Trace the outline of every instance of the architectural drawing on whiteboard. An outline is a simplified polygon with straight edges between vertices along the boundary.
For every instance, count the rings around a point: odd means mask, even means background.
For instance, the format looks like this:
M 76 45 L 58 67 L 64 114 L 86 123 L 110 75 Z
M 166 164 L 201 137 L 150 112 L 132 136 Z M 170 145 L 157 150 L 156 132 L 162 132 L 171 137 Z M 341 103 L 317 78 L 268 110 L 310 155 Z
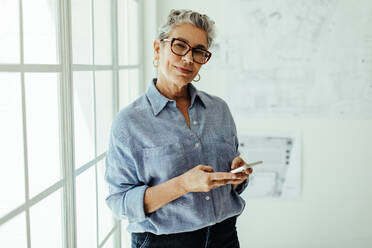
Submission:
M 301 187 L 300 137 L 298 134 L 280 135 L 276 134 L 264 135 L 252 135 L 246 134 L 239 136 L 239 148 L 241 155 L 247 163 L 255 161 L 263 160 L 263 164 L 254 167 L 254 171 L 250 176 L 249 185 L 242 197 L 253 198 L 265 198 L 288 199 L 297 199 L 300 197 Z
M 372 5 L 368 4 L 356 5 L 346 0 L 285 0 L 281 1 L 269 0 L 224 0 L 222 9 L 232 13 L 221 28 L 218 50 L 221 54 L 219 68 L 214 70 L 221 76 L 215 77 L 225 82 L 226 101 L 237 114 L 246 114 L 250 118 L 323 118 L 368 119 L 372 117 L 372 65 Z M 240 99 L 246 99 L 243 103 Z

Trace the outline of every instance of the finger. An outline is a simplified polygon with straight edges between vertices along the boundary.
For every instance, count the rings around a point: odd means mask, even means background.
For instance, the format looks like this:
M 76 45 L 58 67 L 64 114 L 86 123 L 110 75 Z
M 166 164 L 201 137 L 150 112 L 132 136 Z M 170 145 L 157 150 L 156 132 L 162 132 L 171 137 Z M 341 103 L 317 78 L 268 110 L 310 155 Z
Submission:
M 237 179 L 238 177 L 238 176 L 232 173 L 228 172 L 216 172 L 212 174 L 211 175 L 211 180 L 224 180 Z
M 253 170 L 252 168 L 249 168 L 247 169 L 240 173 L 246 174 L 244 175 L 248 175 L 252 174 Z
M 246 181 L 249 177 L 249 175 L 244 174 L 241 176 L 239 176 L 239 178 L 233 181 L 240 180 L 242 183 L 245 179 Z
M 226 184 L 224 180 L 215 180 L 217 181 L 212 181 L 212 185 L 211 186 L 212 188 L 216 188 L 222 186 Z
M 244 171 L 242 172 L 234 174 L 237 175 L 238 179 L 239 178 L 247 177 L 247 171 Z
M 206 172 L 213 172 L 214 171 L 212 166 L 202 165 L 197 166 L 202 170 Z
M 241 183 L 236 183 L 241 180 L 215 180 L 213 181 L 212 182 L 212 188 L 214 188 L 226 185 L 227 184 L 231 184 L 235 183 L 239 184 Z
M 249 174 L 246 174 L 245 170 L 244 172 L 237 173 L 235 174 L 237 177 L 237 179 L 244 179 L 248 178 Z
M 248 179 L 249 176 L 247 175 L 244 175 L 240 176 L 235 179 L 227 179 L 225 180 L 234 181 L 241 181 L 241 182 L 247 179 Z
M 234 180 L 217 180 L 212 182 L 214 186 L 215 185 L 220 185 L 218 186 L 229 184 L 240 184 L 245 180 L 243 179 L 236 179 Z

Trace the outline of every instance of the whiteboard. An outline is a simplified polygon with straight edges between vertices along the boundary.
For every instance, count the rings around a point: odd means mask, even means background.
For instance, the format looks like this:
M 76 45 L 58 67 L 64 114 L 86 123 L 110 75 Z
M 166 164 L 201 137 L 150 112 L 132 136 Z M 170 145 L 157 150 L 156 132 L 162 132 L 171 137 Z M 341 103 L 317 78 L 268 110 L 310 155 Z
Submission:
M 372 118 L 372 1 L 366 0 L 351 1 L 345 0 L 223 0 L 223 23 L 217 23 L 219 28 L 217 42 L 211 49 L 218 58 L 210 65 L 222 73 L 226 95 L 235 97 L 227 98 L 229 105 L 235 113 L 240 112 L 251 118 L 328 118 L 365 119 Z
M 301 156 L 301 135 L 297 132 L 258 132 L 256 131 L 251 133 L 246 132 L 243 134 L 239 134 L 239 146 L 240 156 L 246 160 L 245 162 L 249 163 L 262 160 L 263 164 L 255 166 L 253 172 L 249 177 L 249 187 L 243 192 L 242 197 L 246 198 L 299 200 L 301 196 L 302 175 Z

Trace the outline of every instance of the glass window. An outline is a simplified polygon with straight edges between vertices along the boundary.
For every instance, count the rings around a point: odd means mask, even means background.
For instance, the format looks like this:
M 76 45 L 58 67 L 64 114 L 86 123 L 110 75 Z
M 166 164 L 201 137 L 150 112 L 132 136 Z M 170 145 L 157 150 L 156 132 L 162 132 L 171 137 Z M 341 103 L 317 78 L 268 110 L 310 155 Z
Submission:
M 95 71 L 96 103 L 96 117 L 97 139 L 97 155 L 104 153 L 108 148 L 109 136 L 113 115 L 113 94 L 112 71 Z
M 18 214 L 0 225 L 0 247 L 62 247 L 75 241 L 63 239 L 74 236 L 64 235 L 64 232 L 75 231 L 77 247 L 112 247 L 121 245 L 115 243 L 119 222 L 115 220 L 105 200 L 108 195 L 108 186 L 104 180 L 105 168 L 105 159 L 103 155 L 99 161 L 95 160 L 108 150 L 110 130 L 120 96 L 120 106 L 125 106 L 138 96 L 140 71 L 139 58 L 140 41 L 139 36 L 139 0 L 73 0 L 67 2 L 71 3 L 71 26 L 60 26 L 60 20 L 68 18 L 69 11 L 59 9 L 65 7 L 60 0 L 0 0 L 0 114 L 3 120 L 0 124 L 0 146 L 3 162 L 0 168 L 0 218 L 8 216 L 16 210 Z M 66 51 L 67 55 L 71 53 L 73 65 L 67 64 L 69 61 L 59 57 L 61 48 L 71 49 L 63 43 L 62 37 L 72 40 L 72 51 Z M 65 194 L 65 187 L 72 188 L 70 173 L 64 178 L 64 171 L 69 172 L 75 168 L 75 194 Z M 73 204 L 77 209 L 63 209 L 67 202 Z M 119 64 L 131 65 L 129 69 L 118 70 Z M 66 74 L 65 66 L 72 67 L 72 75 Z M 125 232 L 125 241 L 130 242 L 130 235 Z M 121 93 L 112 92 L 117 84 Z M 119 51 L 114 51 L 113 43 L 118 44 Z M 73 155 L 74 168 L 68 163 Z M 119 9 L 113 9 L 113 4 L 117 1 Z M 119 75 L 119 82 L 114 82 L 115 75 Z M 76 230 L 64 230 L 74 225 Z M 117 13 L 119 19 L 115 19 L 113 13 Z M 55 191 L 49 195 L 48 188 Z M 70 131 L 75 135 L 72 137 L 68 135 Z M 74 150 L 74 155 L 68 152 Z
M 19 2 L 12 0 L 1 0 L 0 3 L 0 63 L 20 63 L 20 48 L 19 25 Z
M 61 222 L 62 218 L 61 205 L 62 207 L 61 198 L 61 190 L 58 190 L 51 195 L 44 199 L 40 202 L 30 208 L 30 219 L 31 241 L 31 246 L 39 248 L 62 248 L 62 224 Z
M 114 246 L 114 236 L 113 234 L 111 235 L 110 236 L 104 245 L 103 248 L 113 248 Z M 126 247 L 121 247 L 124 248 Z
M 74 130 L 75 168 L 78 168 L 85 164 L 94 159 L 95 148 L 94 131 L 94 99 L 93 76 L 93 72 L 73 72 L 73 89 L 74 121 Z
M 24 168 L 23 132 L 22 117 L 22 102 L 20 76 L 20 73 L 0 73 L 0 114 L 1 118 L 0 127 L 0 149 L 2 156 L 2 164 L 0 167 L 0 217 L 20 205 L 25 201 Z M 8 189 L 11 184 L 11 190 Z
M 112 64 L 112 41 L 111 36 L 112 38 L 111 31 L 112 30 L 111 23 L 111 1 L 103 0 L 94 0 L 94 51 L 95 57 L 94 62 L 95 64 L 106 65 Z
M 118 0 L 118 27 L 119 61 L 119 65 L 135 65 L 139 63 L 139 46 L 140 48 L 138 13 L 139 1 L 133 0 Z
M 4 224 L 0 226 L 0 247 L 5 247 L 3 248 L 12 247 L 27 247 L 26 223 L 26 220 L 25 213 L 23 213 L 18 215 Z
M 96 205 L 96 190 L 95 171 L 95 167 L 93 166 L 86 171 L 76 177 L 76 213 L 77 235 L 77 247 L 96 247 L 97 238 Z
M 119 73 L 119 103 L 120 109 L 126 106 L 137 98 L 139 94 L 139 69 L 131 69 L 129 70 L 121 70 Z
M 122 248 L 130 248 L 131 246 L 131 237 L 130 233 L 127 232 L 126 229 L 129 223 L 127 220 L 122 220 L 121 223 L 122 236 L 121 239 L 122 244 Z
M 73 60 L 73 64 L 93 64 L 92 47 L 92 28 L 91 5 L 91 0 L 71 0 L 71 8 L 72 30 L 72 40 Z
M 33 0 L 31 1 L 22 1 L 23 7 L 24 54 L 24 59 L 25 63 L 48 64 L 56 64 L 58 60 L 57 42 L 58 18 L 58 0 Z
M 26 115 L 27 127 L 28 166 L 29 170 L 29 184 L 31 197 L 39 193 L 43 190 L 55 183 L 60 179 L 60 174 L 59 119 L 58 88 L 57 73 L 25 73 L 25 80 Z
M 99 230 L 99 234 L 100 242 L 102 242 L 105 237 L 106 237 L 113 227 L 114 225 L 112 213 L 109 208 L 106 204 L 105 199 L 108 195 L 108 187 L 104 180 L 105 163 L 103 159 L 98 163 L 97 174 L 98 196 L 98 208 Z

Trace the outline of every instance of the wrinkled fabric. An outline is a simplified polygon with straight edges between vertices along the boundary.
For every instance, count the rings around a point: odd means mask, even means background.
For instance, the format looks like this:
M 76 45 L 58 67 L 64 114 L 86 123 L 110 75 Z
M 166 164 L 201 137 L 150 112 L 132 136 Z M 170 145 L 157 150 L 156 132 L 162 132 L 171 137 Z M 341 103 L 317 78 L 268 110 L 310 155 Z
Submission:
M 106 198 L 106 202 L 116 217 L 129 219 L 128 232 L 150 232 L 156 234 L 166 234 L 193 231 L 222 221 L 233 216 L 240 215 L 245 206 L 245 201 L 238 195 L 246 188 L 247 180 L 235 190 L 229 185 L 222 186 L 207 192 L 196 192 L 188 193 L 169 203 L 151 214 L 145 214 L 143 201 L 145 192 L 147 188 L 167 181 L 182 174 L 200 164 L 212 166 L 215 172 L 225 172 L 230 171 L 232 160 L 239 155 L 237 134 L 234 121 L 227 105 L 222 99 L 198 90 L 190 83 L 188 87 L 191 99 L 191 104 L 189 108 L 190 128 L 186 124 L 185 118 L 176 106 L 176 102 L 165 97 L 156 89 L 156 78 L 150 84 L 146 93 L 116 114 L 111 129 L 109 147 L 106 158 L 106 166 L 105 179 L 109 186 L 109 194 Z

